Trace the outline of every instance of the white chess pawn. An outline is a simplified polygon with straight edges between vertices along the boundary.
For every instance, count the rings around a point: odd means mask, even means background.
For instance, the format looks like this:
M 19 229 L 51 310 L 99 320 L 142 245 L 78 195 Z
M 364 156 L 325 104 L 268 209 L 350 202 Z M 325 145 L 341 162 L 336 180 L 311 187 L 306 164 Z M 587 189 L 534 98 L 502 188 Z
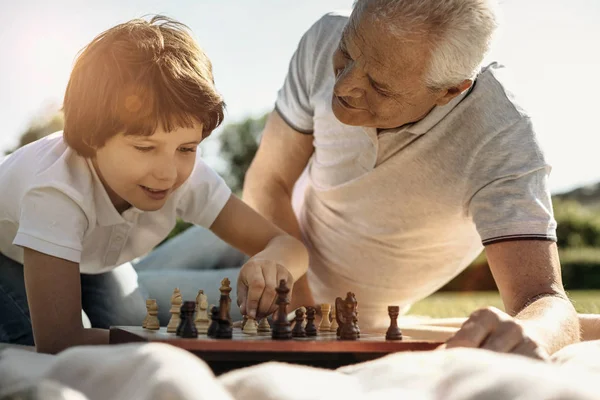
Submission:
M 330 327 L 330 331 L 333 332 L 337 332 L 338 326 L 339 326 L 337 321 L 336 314 L 336 309 L 334 304 L 331 308 L 331 313 L 332 319 Z
M 249 335 L 257 335 L 258 331 L 258 325 L 255 319 L 253 318 L 248 317 L 248 318 L 243 328 L 243 333 Z
M 329 316 L 331 307 L 330 304 L 321 304 L 320 306 L 321 310 L 321 314 L 322 316 L 320 324 L 318 328 L 318 331 L 330 331 L 331 323 L 330 325 Z
M 172 333 L 176 332 L 180 322 L 180 315 L 182 302 L 182 296 L 179 288 L 175 288 L 171 298 L 171 307 L 170 309 L 171 317 L 167 326 L 167 332 Z
M 209 325 L 208 306 L 208 301 L 207 297 L 204 293 L 203 290 L 199 290 L 198 294 L 196 298 L 196 313 L 195 324 L 198 334 L 207 334 Z
M 271 333 L 271 328 L 269 323 L 266 317 L 262 319 L 261 319 L 257 329 L 258 333 Z

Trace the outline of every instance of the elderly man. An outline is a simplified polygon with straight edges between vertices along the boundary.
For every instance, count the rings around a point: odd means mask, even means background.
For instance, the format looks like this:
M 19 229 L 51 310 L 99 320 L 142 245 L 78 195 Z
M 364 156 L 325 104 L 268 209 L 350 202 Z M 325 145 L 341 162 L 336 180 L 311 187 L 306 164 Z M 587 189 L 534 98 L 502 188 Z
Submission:
M 507 312 L 492 308 L 475 311 L 446 346 L 468 346 L 541 357 L 579 339 L 578 318 L 562 287 L 550 193 L 547 182 L 550 169 L 538 145 L 530 118 L 512 96 L 502 67 L 496 64 L 480 67 L 496 27 L 496 15 L 489 0 L 357 0 L 350 16 L 336 13 L 325 15 L 306 32 L 293 56 L 287 77 L 265 128 L 260 147 L 245 180 L 244 199 L 265 216 L 306 243 L 312 260 L 307 274 L 295 282 L 293 304 L 327 303 L 351 290 L 359 298 L 361 329 L 381 329 L 387 325 L 387 304 L 407 307 L 437 290 L 460 272 L 484 249 Z M 244 312 L 266 311 L 274 283 L 253 289 L 254 275 L 242 272 L 238 279 L 238 300 Z

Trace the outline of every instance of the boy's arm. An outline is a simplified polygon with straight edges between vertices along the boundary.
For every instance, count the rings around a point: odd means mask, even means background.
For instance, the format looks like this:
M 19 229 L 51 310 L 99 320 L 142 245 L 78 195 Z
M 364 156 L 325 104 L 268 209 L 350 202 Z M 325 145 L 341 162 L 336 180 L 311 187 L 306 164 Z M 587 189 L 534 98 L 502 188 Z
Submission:
M 268 221 L 238 198 L 232 195 L 210 228 L 216 235 L 238 249 L 252 257 L 241 269 L 237 285 L 237 297 L 242 313 L 254 318 L 267 315 L 275 311 L 274 303 L 276 296 L 275 289 L 281 279 L 285 279 L 291 289 L 295 279 L 305 274 L 308 268 L 308 255 L 307 251 L 301 242 L 284 232 L 272 223 Z
M 34 338 L 37 351 L 54 354 L 74 345 L 91 344 L 108 344 L 108 331 L 99 329 L 84 329 L 82 321 L 81 289 L 79 264 L 35 251 L 24 247 L 24 278 Z

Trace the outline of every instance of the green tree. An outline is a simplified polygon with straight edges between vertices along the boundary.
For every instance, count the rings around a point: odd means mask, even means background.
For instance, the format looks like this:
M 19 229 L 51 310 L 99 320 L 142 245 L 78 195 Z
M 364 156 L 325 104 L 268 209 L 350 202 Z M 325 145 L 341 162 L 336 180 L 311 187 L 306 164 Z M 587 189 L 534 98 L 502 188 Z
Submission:
M 64 127 L 64 117 L 63 113 L 59 111 L 51 114 L 49 117 L 38 117 L 32 121 L 30 125 L 27 129 L 20 137 L 18 146 L 14 149 L 5 153 L 9 154 L 17 149 L 44 137 L 52 133 L 62 130 Z
M 220 133 L 218 137 L 220 147 L 219 152 L 219 157 L 225 162 L 226 167 L 219 171 L 230 187 L 235 193 L 240 193 L 243 187 L 245 173 L 249 167 L 254 157 L 259 145 L 260 138 L 266 122 L 267 114 L 257 118 L 248 118 L 238 123 L 227 124 Z

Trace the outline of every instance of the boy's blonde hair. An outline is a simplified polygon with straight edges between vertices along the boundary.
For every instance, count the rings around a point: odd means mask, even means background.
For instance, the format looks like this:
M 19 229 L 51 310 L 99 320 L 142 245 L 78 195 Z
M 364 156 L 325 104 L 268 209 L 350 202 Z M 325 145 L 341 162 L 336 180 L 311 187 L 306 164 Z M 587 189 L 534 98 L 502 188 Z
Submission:
M 65 94 L 63 107 L 65 116 L 64 137 L 67 144 L 83 157 L 92 157 L 97 149 L 103 146 L 108 139 L 121 132 L 132 135 L 152 135 L 160 124 L 167 132 L 179 127 L 191 127 L 195 121 L 203 123 L 203 137 L 208 136 L 224 119 L 224 101 L 215 89 L 211 62 L 194 40 L 185 25 L 163 16 L 155 16 L 149 21 L 137 19 L 118 25 L 102 33 L 83 49 L 76 61 Z

